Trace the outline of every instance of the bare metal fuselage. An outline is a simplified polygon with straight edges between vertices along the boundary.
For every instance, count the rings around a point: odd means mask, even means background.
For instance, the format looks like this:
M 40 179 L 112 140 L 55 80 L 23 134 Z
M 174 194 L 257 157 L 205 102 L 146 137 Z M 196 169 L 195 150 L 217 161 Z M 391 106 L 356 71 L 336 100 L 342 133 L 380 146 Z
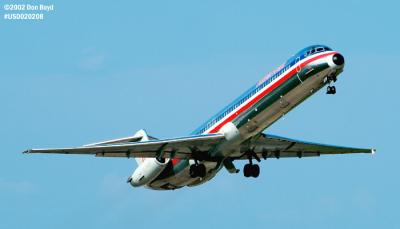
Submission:
M 271 88 L 275 84 L 275 88 L 271 89 L 269 93 L 264 96 L 258 101 L 247 108 L 245 112 L 235 117 L 231 122 L 236 126 L 240 133 L 240 137 L 230 141 L 226 141 L 222 143 L 210 154 L 226 157 L 233 153 L 241 150 L 241 145 L 250 138 L 260 133 L 303 101 L 327 84 L 326 79 L 328 75 L 332 75 L 336 76 L 342 72 L 343 66 L 338 67 L 332 64 L 331 58 L 337 52 L 331 51 L 320 54 L 320 58 L 310 57 L 305 59 L 288 69 L 279 77 L 274 80 L 277 82 L 271 82 Z M 146 187 L 153 189 L 173 189 L 185 186 L 193 186 L 201 184 L 213 178 L 222 167 L 222 163 L 217 161 L 205 161 L 201 162 L 206 166 L 206 176 L 202 178 L 191 178 L 189 174 L 189 166 L 195 162 L 191 160 L 184 160 L 175 165 L 170 164 L 171 175 L 157 178 Z

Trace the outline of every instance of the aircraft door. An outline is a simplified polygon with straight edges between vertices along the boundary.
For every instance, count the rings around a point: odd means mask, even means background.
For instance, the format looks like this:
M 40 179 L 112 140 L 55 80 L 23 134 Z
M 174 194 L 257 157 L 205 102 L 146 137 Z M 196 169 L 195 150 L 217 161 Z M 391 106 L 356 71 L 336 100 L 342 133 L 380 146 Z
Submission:
M 296 66 L 297 64 L 296 68 L 296 71 L 299 72 L 301 71 L 301 66 L 302 65 L 297 65 L 300 62 L 300 58 L 299 55 L 296 59 L 295 64 Z
M 297 77 L 302 84 L 303 82 L 301 79 L 299 74 L 301 70 L 301 64 L 299 64 L 300 60 L 300 56 L 298 56 L 295 61 L 296 69 L 297 74 L 296 72 Z

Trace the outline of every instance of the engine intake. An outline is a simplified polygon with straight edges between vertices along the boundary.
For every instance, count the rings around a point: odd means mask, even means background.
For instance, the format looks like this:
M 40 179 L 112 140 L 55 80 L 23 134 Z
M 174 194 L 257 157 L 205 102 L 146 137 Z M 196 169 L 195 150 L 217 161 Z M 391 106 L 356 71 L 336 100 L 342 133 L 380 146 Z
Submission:
M 148 184 L 158 177 L 158 176 L 166 167 L 170 159 L 164 159 L 160 161 L 155 158 L 146 158 L 143 163 L 141 163 L 128 180 L 130 184 L 134 187 L 137 187 Z

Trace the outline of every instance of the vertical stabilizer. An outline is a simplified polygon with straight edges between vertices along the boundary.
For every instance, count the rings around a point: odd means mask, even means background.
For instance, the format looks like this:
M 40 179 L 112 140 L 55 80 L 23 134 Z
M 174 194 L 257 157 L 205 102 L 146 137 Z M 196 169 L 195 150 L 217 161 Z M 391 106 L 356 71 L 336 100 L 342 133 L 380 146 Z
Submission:
M 137 131 L 133 137 L 135 137 L 140 138 L 139 142 L 145 141 L 149 141 L 149 137 L 144 129 L 140 129 L 142 130 Z M 142 164 L 144 162 L 145 158 L 135 158 L 136 162 L 137 160 L 138 165 Z

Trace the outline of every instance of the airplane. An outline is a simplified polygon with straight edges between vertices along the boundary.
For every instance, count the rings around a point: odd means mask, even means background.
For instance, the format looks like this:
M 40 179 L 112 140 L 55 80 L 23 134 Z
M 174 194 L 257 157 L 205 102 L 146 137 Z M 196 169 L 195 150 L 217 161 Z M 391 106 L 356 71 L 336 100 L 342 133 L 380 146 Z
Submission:
M 323 155 L 358 153 L 375 153 L 376 149 L 345 147 L 307 142 L 263 133 L 263 131 L 317 91 L 327 85 L 327 94 L 336 94 L 336 88 L 332 85 L 343 70 L 345 63 L 344 57 L 338 52 L 324 45 L 312 45 L 301 50 L 276 69 L 266 75 L 257 83 L 187 136 L 178 138 L 160 139 L 150 136 L 142 129 L 132 136 L 100 142 L 72 148 L 29 149 L 23 153 L 89 154 L 99 157 L 123 157 L 136 159 L 138 166 L 127 181 L 134 187 L 143 186 L 150 189 L 159 190 L 173 190 L 184 187 L 191 187 L 203 184 L 213 178 L 223 167 L 230 173 L 236 174 L 240 171 L 233 163 L 238 160 L 249 160 L 242 170 L 245 177 L 258 177 L 260 173 L 260 168 L 256 162 L 270 158 L 312 157 Z

